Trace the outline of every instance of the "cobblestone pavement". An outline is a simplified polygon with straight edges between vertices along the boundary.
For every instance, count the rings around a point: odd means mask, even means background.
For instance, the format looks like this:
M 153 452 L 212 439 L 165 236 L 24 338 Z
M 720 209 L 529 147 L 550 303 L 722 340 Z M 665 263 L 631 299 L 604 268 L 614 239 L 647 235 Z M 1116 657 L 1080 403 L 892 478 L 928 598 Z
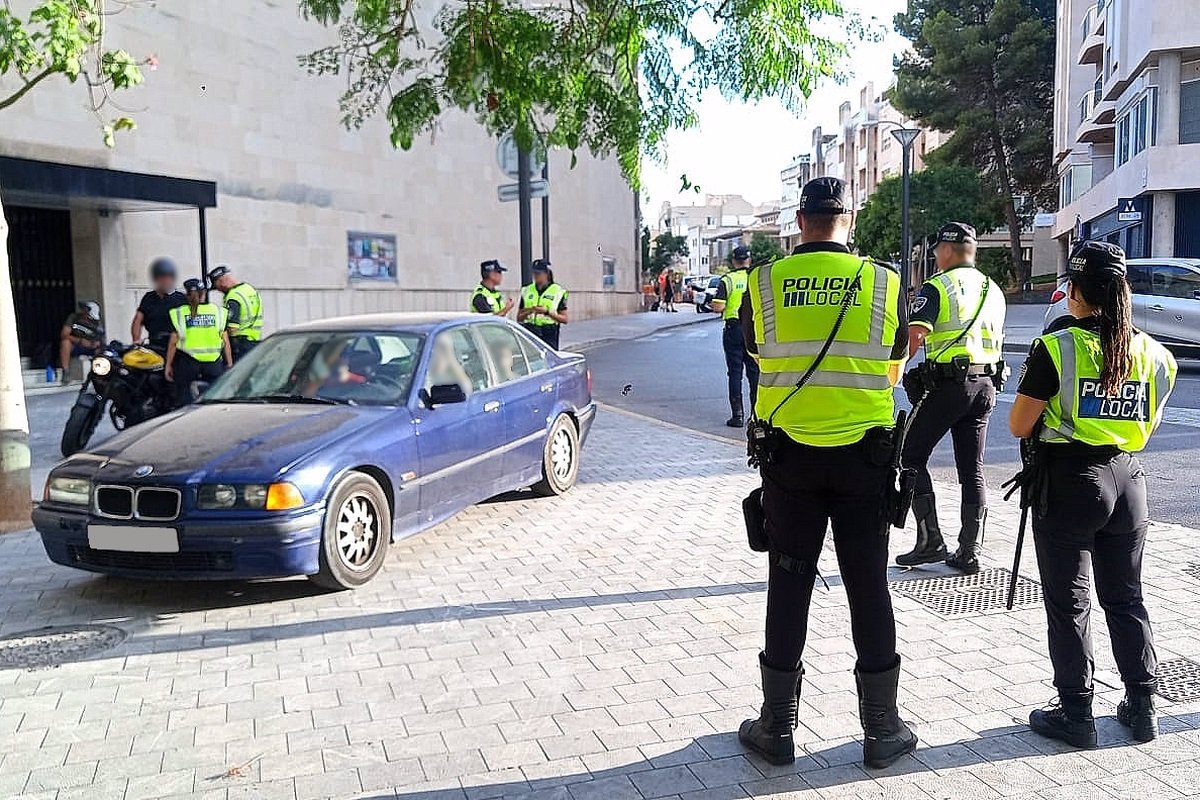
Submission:
M 1162 703 L 1164 735 L 1154 744 L 1133 746 L 1112 717 L 1119 692 L 1105 687 L 1097 701 L 1102 749 L 1070 753 L 1026 731 L 1027 710 L 1051 697 L 1042 612 L 1037 605 L 946 617 L 911 597 L 935 571 L 893 575 L 903 665 L 902 711 L 922 737 L 917 754 L 880 773 L 861 769 L 847 609 L 832 554 L 822 559 L 830 589 L 815 593 L 795 766 L 779 769 L 742 753 L 733 731 L 759 704 L 756 663 L 762 628 L 765 564 L 746 550 L 737 508 L 755 478 L 730 444 L 606 410 L 586 450 L 581 485 L 564 499 L 497 499 L 393 547 L 386 571 L 370 586 L 355 593 L 323 594 L 302 580 L 243 584 L 148 584 L 90 576 L 48 564 L 33 534 L 0 537 L 0 636 L 45 625 L 113 624 L 129 634 L 123 643 L 87 661 L 37 670 L 0 669 L 0 797 L 95 799 L 185 796 L 204 798 L 529 798 L 567 800 L 782 798 L 1162 798 L 1200 795 L 1200 703 Z M 1155 526 L 1146 563 L 1148 597 L 1163 659 L 1199 656 L 1195 530 Z M 988 560 L 996 567 L 1010 557 L 1017 515 L 1007 506 L 993 514 Z M 1097 618 L 1099 679 L 1117 685 Z M 986 599 L 986 591 L 962 592 L 958 604 Z M 900 534 L 892 549 L 907 549 L 911 534 Z

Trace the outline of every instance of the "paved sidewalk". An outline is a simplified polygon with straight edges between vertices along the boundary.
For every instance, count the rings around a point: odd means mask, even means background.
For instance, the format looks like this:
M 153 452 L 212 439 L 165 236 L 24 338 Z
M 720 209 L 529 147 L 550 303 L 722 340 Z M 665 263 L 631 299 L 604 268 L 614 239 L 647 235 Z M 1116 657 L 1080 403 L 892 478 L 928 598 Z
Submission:
M 861 770 L 846 603 L 831 552 L 821 562 L 830 588 L 815 593 L 798 738 L 801 756 L 792 768 L 777 768 L 742 753 L 734 732 L 760 701 L 755 655 L 761 643 L 765 563 L 745 549 L 738 502 L 755 481 L 736 446 L 605 410 L 586 450 L 581 486 L 560 500 L 513 498 L 488 503 L 393 547 L 386 571 L 364 591 L 321 594 L 302 580 L 243 584 L 152 584 L 94 577 L 48 564 L 33 534 L 0 537 L 0 636 L 45 625 L 86 623 L 118 626 L 129 638 L 91 660 L 37 670 L 0 669 L 0 798 L 160 798 L 529 798 L 563 800 L 790 798 L 1159 798 L 1200 796 L 1200 702 L 1162 703 L 1164 736 L 1151 745 L 1133 746 L 1113 719 L 1117 690 L 1098 687 L 1102 750 L 1070 753 L 1028 732 L 1022 723 L 1029 709 L 1052 696 L 1040 606 L 945 617 L 907 595 L 929 586 L 910 581 L 942 572 L 895 573 L 894 592 L 903 657 L 902 710 L 923 739 L 917 754 L 880 773 Z M 1200 657 L 1197 530 L 1155 525 L 1146 562 L 1147 593 L 1162 658 Z M 988 535 L 988 560 L 997 566 L 1011 557 L 1015 509 L 997 504 Z M 1097 614 L 1100 679 L 1113 684 L 1112 663 Z M 958 606 L 986 599 L 986 585 L 948 596 Z M 892 550 L 908 549 L 911 534 L 900 534 Z
M 716 323 L 721 318 L 716 314 L 697 314 L 691 306 L 683 306 L 682 310 L 675 313 L 661 312 L 642 312 L 598 318 L 570 323 L 561 329 L 561 346 L 565 349 L 582 351 L 615 341 L 637 339 L 676 327 L 708 322 Z

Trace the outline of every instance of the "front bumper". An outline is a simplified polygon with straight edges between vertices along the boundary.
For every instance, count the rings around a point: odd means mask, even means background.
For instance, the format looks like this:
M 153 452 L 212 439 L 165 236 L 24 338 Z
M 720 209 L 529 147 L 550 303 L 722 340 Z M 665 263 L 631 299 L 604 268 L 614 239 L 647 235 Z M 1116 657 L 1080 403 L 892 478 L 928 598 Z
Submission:
M 315 574 L 319 568 L 319 554 L 324 508 L 303 509 L 278 519 L 179 521 L 170 526 L 179 529 L 179 553 L 142 553 L 93 549 L 88 545 L 88 522 L 111 523 L 91 516 L 86 511 L 39 506 L 33 510 L 32 518 L 50 560 L 58 564 L 84 570 L 117 576 L 148 579 L 221 580 L 268 578 Z

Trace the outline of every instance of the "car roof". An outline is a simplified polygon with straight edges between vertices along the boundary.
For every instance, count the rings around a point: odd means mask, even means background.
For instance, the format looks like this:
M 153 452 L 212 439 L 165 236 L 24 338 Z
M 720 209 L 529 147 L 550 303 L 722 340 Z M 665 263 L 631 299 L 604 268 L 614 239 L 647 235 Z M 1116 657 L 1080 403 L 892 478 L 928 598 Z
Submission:
M 386 330 L 426 333 L 449 324 L 492 317 L 466 312 L 404 312 L 352 315 L 320 319 L 287 327 L 286 332 L 307 331 Z
M 1130 259 L 1127 262 L 1128 265 L 1137 266 L 1151 266 L 1155 265 L 1170 266 L 1182 266 L 1194 268 L 1200 268 L 1200 259 L 1184 258 L 1171 258 L 1152 258 Z

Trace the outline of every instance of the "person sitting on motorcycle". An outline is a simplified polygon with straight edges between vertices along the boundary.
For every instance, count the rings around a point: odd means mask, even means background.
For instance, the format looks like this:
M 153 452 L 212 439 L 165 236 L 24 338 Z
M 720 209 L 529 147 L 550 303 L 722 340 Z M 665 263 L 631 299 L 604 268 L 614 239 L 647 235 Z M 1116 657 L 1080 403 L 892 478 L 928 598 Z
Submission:
M 193 278 L 184 282 L 187 304 L 174 309 L 169 313 L 173 328 L 169 339 L 165 371 L 165 378 L 175 384 L 175 406 L 181 407 L 192 402 L 191 385 L 196 380 L 214 381 L 233 363 L 228 334 L 225 329 L 226 324 L 224 308 L 207 301 L 203 282 Z
M 131 345 L 142 341 L 144 329 L 150 346 L 164 353 L 173 329 L 170 317 L 171 310 L 187 303 L 185 295 L 177 289 L 177 267 L 174 261 L 167 257 L 158 257 L 151 262 L 149 270 L 153 288 L 142 297 L 131 323 Z
M 100 305 L 93 301 L 79 301 L 78 310 L 66 319 L 60 333 L 60 347 L 61 383 L 68 383 L 70 362 L 72 358 L 83 356 L 92 356 L 103 344 L 104 330 L 100 322 Z

